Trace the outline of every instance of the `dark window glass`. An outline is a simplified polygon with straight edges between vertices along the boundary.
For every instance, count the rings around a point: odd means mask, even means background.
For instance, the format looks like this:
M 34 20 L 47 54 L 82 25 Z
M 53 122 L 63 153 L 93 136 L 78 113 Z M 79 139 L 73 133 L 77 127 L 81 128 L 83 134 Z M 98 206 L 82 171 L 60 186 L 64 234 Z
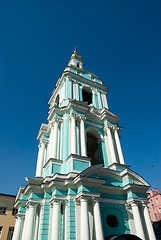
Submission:
M 12 215 L 16 215 L 18 211 L 16 208 L 13 208 L 12 213 Z
M 8 235 L 7 236 L 7 240 L 12 240 L 13 233 L 14 231 L 14 227 L 9 227 Z
M 113 228 L 118 227 L 119 223 L 118 218 L 114 215 L 108 215 L 106 219 L 107 224 L 111 227 Z
M 6 209 L 8 208 L 4 207 L 0 207 L 0 214 L 6 214 Z

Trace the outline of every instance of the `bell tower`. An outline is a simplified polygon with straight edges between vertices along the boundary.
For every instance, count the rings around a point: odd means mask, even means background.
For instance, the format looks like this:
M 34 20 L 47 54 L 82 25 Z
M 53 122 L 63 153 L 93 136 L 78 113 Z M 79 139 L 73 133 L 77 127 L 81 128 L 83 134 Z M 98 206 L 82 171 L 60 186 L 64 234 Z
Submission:
M 47 124 L 42 124 L 38 133 L 39 147 L 35 178 L 26 177 L 27 186 L 20 186 L 16 198 L 15 206 L 18 210 L 13 238 L 13 240 L 95 240 L 114 239 L 113 236 L 120 236 L 120 239 L 156 240 L 148 212 L 146 197 L 146 192 L 150 186 L 143 178 L 133 171 L 125 164 L 120 141 L 119 133 L 122 129 L 119 125 L 120 118 L 109 110 L 106 96 L 108 89 L 97 76 L 84 69 L 84 63 L 82 59 L 75 50 L 70 59 L 62 74 L 58 80 L 49 100 L 49 108 Z

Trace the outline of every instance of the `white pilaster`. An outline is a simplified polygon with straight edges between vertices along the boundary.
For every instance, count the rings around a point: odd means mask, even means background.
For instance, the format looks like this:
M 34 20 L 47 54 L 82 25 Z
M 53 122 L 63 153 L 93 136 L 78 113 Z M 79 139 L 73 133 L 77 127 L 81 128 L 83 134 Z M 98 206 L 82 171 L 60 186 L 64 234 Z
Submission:
M 156 238 L 152 224 L 149 213 L 148 208 L 146 204 L 147 203 L 143 203 L 143 210 L 145 222 L 146 224 L 149 237 L 150 240 L 156 240 Z
M 102 98 L 105 100 L 103 101 L 105 105 L 103 106 L 108 109 L 107 98 L 106 97 L 106 93 L 104 92 L 103 91 Z
M 98 100 L 99 105 L 99 109 L 102 109 L 102 104 L 101 99 L 100 92 L 101 91 L 97 90 Z
M 116 143 L 116 145 L 118 153 L 120 164 L 125 164 L 125 163 L 122 150 L 120 140 L 118 133 L 118 128 L 115 128 L 114 131 L 114 135 Z
M 30 203 L 29 206 L 29 210 L 27 220 L 27 227 L 25 240 L 32 240 L 34 235 L 35 225 L 36 209 L 36 207 L 37 205 Z
M 80 121 L 80 138 L 81 142 L 80 140 L 81 146 L 81 156 L 87 156 L 86 149 L 86 142 L 85 127 L 84 125 L 85 117 L 81 116 Z
M 95 226 L 96 240 L 104 240 L 103 230 L 102 225 L 100 211 L 99 203 L 98 200 L 95 199 L 93 203 L 94 205 L 94 222 Z
M 43 162 L 44 157 L 45 145 L 45 141 L 40 141 L 39 146 L 38 145 L 39 149 L 37 161 L 36 176 L 37 177 L 41 177 L 42 176 Z
M 76 121 L 75 123 L 76 119 L 76 115 L 74 114 L 72 114 L 70 118 L 71 124 L 70 131 L 71 129 L 71 154 L 76 154 Z
M 50 143 L 49 156 L 49 158 L 56 158 L 57 154 L 57 145 L 58 141 L 57 143 L 58 131 L 59 120 L 60 121 L 58 118 L 55 118 L 54 120 L 54 124 L 53 122 L 51 126 Z
M 69 91 L 68 95 L 69 94 L 68 96 L 71 100 L 72 96 L 72 83 L 70 77 L 69 80 Z
M 111 129 L 106 125 L 104 128 L 105 132 L 106 130 L 107 135 L 107 139 L 110 153 L 111 161 L 111 163 L 117 163 L 116 156 L 114 148 L 112 136 L 111 131 Z
M 27 240 L 27 233 L 28 221 L 29 209 L 27 206 L 26 208 L 25 218 L 24 222 L 22 236 L 22 240 Z
M 76 84 L 76 100 L 79 101 L 79 85 L 77 80 L 75 84 Z
M 88 199 L 84 198 L 81 198 L 81 240 L 90 240 L 90 234 L 89 225 L 88 210 Z
M 60 214 L 61 202 L 59 201 L 54 200 L 53 202 L 52 213 L 52 217 L 51 224 L 52 224 L 50 228 L 51 230 L 50 240 L 59 240 L 60 238 Z
M 133 216 L 135 225 L 136 235 L 142 239 L 143 240 L 145 240 L 145 237 L 142 223 L 140 215 L 139 208 L 137 203 L 133 203 L 131 204 L 132 208 Z
M 20 240 L 22 230 L 23 218 L 24 220 L 24 215 L 18 214 L 17 213 L 15 226 L 14 231 L 14 232 L 12 240 Z

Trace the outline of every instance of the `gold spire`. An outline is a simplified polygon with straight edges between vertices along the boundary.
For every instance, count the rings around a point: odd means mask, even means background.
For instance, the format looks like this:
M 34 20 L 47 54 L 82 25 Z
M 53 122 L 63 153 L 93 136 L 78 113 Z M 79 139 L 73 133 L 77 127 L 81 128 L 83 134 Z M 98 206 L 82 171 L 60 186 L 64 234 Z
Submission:
M 77 47 L 75 47 L 74 52 L 71 57 L 76 58 L 82 59 L 80 58 L 82 57 L 77 55 L 77 50 L 76 52 Z
M 74 54 L 78 53 L 76 51 L 77 47 L 75 47 L 74 52 Z

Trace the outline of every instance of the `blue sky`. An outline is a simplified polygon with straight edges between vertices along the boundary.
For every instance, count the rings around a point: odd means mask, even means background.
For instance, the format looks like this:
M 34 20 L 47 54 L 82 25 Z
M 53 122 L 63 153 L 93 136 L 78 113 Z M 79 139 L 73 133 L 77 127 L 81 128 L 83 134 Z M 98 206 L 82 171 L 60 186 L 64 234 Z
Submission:
M 34 177 L 35 173 L 38 147 L 38 143 L 36 139 L 41 123 L 47 123 L 48 107 L 47 103 L 57 81 L 68 62 L 75 46 L 85 62 L 84 68 L 100 77 L 105 85 L 109 87 L 108 100 L 110 110 L 121 118 L 120 124 L 123 128 L 121 135 L 121 141 L 126 164 L 143 177 L 154 187 L 161 188 L 160 178 L 161 174 L 161 129 L 160 125 L 161 111 L 161 25 L 161 2 L 156 0 L 151 1 L 147 0 L 130 0 L 70 1 L 34 1 L 13 1 L 9 0 L 0 2 L 0 158 L 1 162 L 0 193 L 16 194 L 20 185 L 26 184 L 24 176 Z

